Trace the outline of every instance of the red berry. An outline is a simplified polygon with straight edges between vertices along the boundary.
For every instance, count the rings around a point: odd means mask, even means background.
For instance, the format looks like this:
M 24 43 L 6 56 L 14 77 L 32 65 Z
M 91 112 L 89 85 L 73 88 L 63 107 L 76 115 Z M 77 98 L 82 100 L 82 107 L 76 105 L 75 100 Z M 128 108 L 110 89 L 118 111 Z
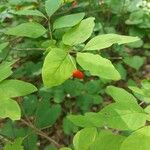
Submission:
M 74 70 L 73 73 L 73 75 L 71 75 L 75 78 L 82 79 L 84 78 L 84 73 L 79 70 Z
M 72 4 L 72 6 L 73 8 L 77 7 L 78 4 L 75 0 Z

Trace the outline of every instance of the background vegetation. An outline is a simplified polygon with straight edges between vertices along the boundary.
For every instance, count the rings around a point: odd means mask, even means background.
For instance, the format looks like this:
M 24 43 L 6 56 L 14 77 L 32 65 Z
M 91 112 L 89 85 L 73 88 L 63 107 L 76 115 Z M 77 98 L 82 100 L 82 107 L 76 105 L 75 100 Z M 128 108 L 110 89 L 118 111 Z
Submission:
M 65 146 L 71 147 L 62 149 L 63 150 L 69 150 L 74 147 L 75 150 L 149 150 L 150 146 L 150 137 L 149 118 L 150 109 L 149 105 L 150 101 L 150 67 L 149 63 L 150 51 L 150 2 L 139 0 L 80 0 L 76 1 L 68 0 L 47 0 L 46 2 L 43 0 L 0 0 L 0 7 L 0 99 L 0 146 L 5 150 L 38 150 L 56 150 Z M 60 49 L 69 50 L 72 62 L 71 66 L 67 65 L 67 62 L 57 75 L 52 71 L 53 65 L 55 68 L 55 61 L 64 55 Z M 115 68 L 111 65 L 103 68 L 100 74 L 97 71 L 100 65 L 104 66 L 104 60 L 98 63 L 95 56 L 96 54 L 112 62 Z M 102 41 L 86 46 L 90 40 L 98 35 L 103 35 L 108 34 L 101 37 Z M 85 78 L 70 74 L 78 68 L 84 75 Z M 82 52 L 84 48 L 88 51 L 87 60 L 83 60 Z M 72 16 L 68 18 L 59 18 L 71 14 L 79 14 L 76 16 Z M 94 65 L 90 68 L 87 64 L 92 60 Z M 119 37 L 115 35 L 125 35 L 131 37 Z M 77 56 L 77 65 L 74 61 Z M 82 28 L 78 29 L 81 22 Z M 97 45 L 102 42 L 105 45 Z M 89 36 L 84 34 L 89 32 Z M 85 19 L 90 19 L 84 22 Z M 125 113 L 126 117 L 123 117 Z

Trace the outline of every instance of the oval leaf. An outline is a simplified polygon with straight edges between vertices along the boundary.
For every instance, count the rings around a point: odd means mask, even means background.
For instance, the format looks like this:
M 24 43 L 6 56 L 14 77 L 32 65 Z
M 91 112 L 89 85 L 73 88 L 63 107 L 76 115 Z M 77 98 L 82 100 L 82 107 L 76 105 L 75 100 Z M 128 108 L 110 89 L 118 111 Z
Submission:
M 41 17 L 46 18 L 43 13 L 37 10 L 20 10 L 16 12 L 13 14 L 19 15 L 32 16 L 37 16 Z
M 145 61 L 145 58 L 144 57 L 136 56 L 137 55 L 130 57 L 125 57 L 123 60 L 124 63 L 133 68 L 137 70 L 139 70 L 143 65 Z
M 38 128 L 44 128 L 50 126 L 52 126 L 56 121 L 59 117 L 61 113 L 61 106 L 59 105 L 53 105 L 50 107 L 48 102 L 43 101 L 43 103 L 42 101 L 38 107 L 37 106 L 36 113 L 36 117 L 35 115 L 36 119 L 35 124 Z
M 91 35 L 92 34 L 95 23 L 94 22 L 95 19 L 92 17 L 82 20 L 80 24 L 74 27 L 64 34 L 63 38 L 63 42 L 64 44 L 72 46 L 75 45 L 85 42 Z
M 61 5 L 61 0 L 48 0 L 45 2 L 45 6 L 46 12 L 47 13 L 49 17 L 53 15 L 57 10 L 57 8 L 58 10 Z
M 120 150 L 120 146 L 125 139 L 126 138 L 120 135 L 114 134 L 109 131 L 102 130 L 102 132 L 101 130 L 98 136 L 92 145 L 91 145 L 89 150 Z
M 87 128 L 80 130 L 82 131 L 76 132 L 78 133 L 74 136 L 73 143 L 73 144 L 75 148 L 75 150 L 85 150 L 89 149 L 90 146 L 94 141 L 97 135 L 97 131 L 96 128 L 92 127 L 94 128 Z
M 95 37 L 88 42 L 84 49 L 87 50 L 98 50 L 110 47 L 111 46 L 114 44 L 118 44 L 120 45 L 122 44 L 134 42 L 140 40 L 138 37 L 134 37 L 121 35 L 113 34 L 103 34 L 105 35 L 100 35 Z
M 44 33 L 45 35 L 46 30 L 41 24 L 33 22 L 28 22 L 30 23 L 23 23 L 15 27 L 9 28 L 7 30 L 5 33 L 5 34 L 10 35 L 19 36 L 24 37 L 37 38 L 43 35 Z
M 108 127 L 121 130 L 136 130 L 141 127 L 145 125 L 146 121 L 148 118 L 149 117 L 139 105 L 134 103 L 130 104 L 126 103 L 114 103 L 112 104 L 111 104 L 102 109 L 99 113 L 100 117 L 100 119 L 103 118 L 104 124 L 105 125 Z
M 0 118 L 6 118 L 8 117 L 13 120 L 19 120 L 21 116 L 21 111 L 19 106 L 17 102 L 11 99 L 3 98 L 5 97 L 1 96 L 0 103 L 0 109 L 1 107 L 0 112 Z
M 149 150 L 150 148 L 150 126 L 145 126 L 147 127 L 144 127 L 131 134 L 131 135 L 126 138 L 126 139 L 122 144 L 120 150 Z
M 66 80 L 72 76 L 72 73 L 75 68 L 72 57 L 66 51 L 62 49 L 56 48 L 55 48 L 49 52 L 45 59 L 44 64 L 42 70 L 42 78 L 45 85 L 45 86 L 50 87 L 56 86 L 61 84 Z
M 0 95 L 4 95 L 3 94 L 7 96 L 8 97 L 15 97 L 24 96 L 32 93 L 38 90 L 37 89 L 34 85 L 33 85 L 29 83 L 23 81 L 17 80 L 4 80 L 4 81 L 0 83 Z
M 5 63 L 0 64 L 0 83 L 2 81 L 11 75 L 12 73 L 11 67 L 12 63 L 8 62 L 3 62 Z
M 92 75 L 98 76 L 105 79 L 115 80 L 119 80 L 121 78 L 119 73 L 118 72 L 109 60 L 104 58 L 99 55 L 96 55 L 88 53 L 78 53 L 77 56 L 77 61 L 82 68 L 89 71 L 91 74 Z
M 137 103 L 137 101 L 135 97 L 131 94 L 129 93 L 125 90 L 124 89 L 113 86 L 107 86 L 106 91 L 106 93 L 112 97 L 116 102 L 120 102 L 133 103 Z
M 67 27 L 71 27 L 76 25 L 77 24 L 84 18 L 85 14 L 86 13 L 77 13 L 75 14 L 67 15 L 59 18 L 55 20 L 53 27 L 55 29 L 57 29 Z

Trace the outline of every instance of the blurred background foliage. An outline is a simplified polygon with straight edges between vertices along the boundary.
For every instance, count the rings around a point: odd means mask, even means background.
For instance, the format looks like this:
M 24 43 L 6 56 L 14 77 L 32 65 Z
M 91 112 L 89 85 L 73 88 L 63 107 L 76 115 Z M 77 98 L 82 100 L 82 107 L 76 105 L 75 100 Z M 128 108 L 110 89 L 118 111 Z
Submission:
M 7 30 L 8 27 L 14 26 L 27 21 L 32 22 L 32 21 L 39 22 L 46 28 L 48 28 L 48 22 L 41 17 L 35 16 L 20 16 L 15 14 L 16 10 L 37 9 L 45 14 L 44 5 L 45 0 L 0 0 L 0 61 L 11 60 L 17 60 L 13 66 L 14 72 L 11 78 L 15 78 L 30 82 L 37 86 L 39 90 L 38 92 L 20 99 L 20 106 L 22 110 L 22 117 L 26 118 L 34 124 L 36 128 L 40 129 L 46 133 L 61 145 L 70 145 L 74 133 L 80 130 L 65 117 L 70 113 L 82 114 L 91 111 L 95 112 L 99 110 L 107 104 L 111 102 L 111 98 L 105 93 L 105 87 L 111 83 L 112 84 L 125 88 L 129 86 L 140 86 L 141 80 L 145 79 L 150 77 L 150 67 L 149 63 L 150 51 L 150 2 L 139 0 L 78 0 L 75 5 L 74 1 L 70 0 L 65 0 L 63 6 L 51 17 L 51 24 L 56 19 L 61 16 L 68 14 L 80 12 L 85 12 L 87 17 L 94 15 L 96 24 L 94 29 L 93 36 L 108 33 L 114 33 L 135 36 L 139 36 L 141 40 L 134 43 L 128 44 L 128 47 L 124 46 L 113 45 L 108 51 L 100 51 L 101 55 L 111 60 L 121 75 L 122 80 L 114 83 L 107 80 L 100 80 L 96 77 L 90 76 L 89 72 L 85 72 L 86 76 L 85 80 L 74 79 L 70 79 L 60 86 L 49 89 L 44 88 L 41 78 L 41 68 L 42 68 L 45 51 L 49 46 L 53 47 L 54 45 L 52 41 L 47 40 L 48 35 L 35 39 L 7 36 L 2 33 Z M 16 139 L 16 145 L 19 146 L 20 139 L 24 139 L 23 143 L 25 150 L 35 150 L 39 149 L 50 150 L 56 150 L 56 147 L 42 137 L 37 135 L 35 131 L 31 128 L 27 126 L 21 121 L 16 121 L 14 122 L 9 119 L 4 119 L 0 121 L 0 129 L 1 147 L 6 142 L 10 140 Z M 53 38 L 58 41 L 61 39 L 65 29 L 58 29 L 53 32 Z M 77 51 L 81 49 L 83 45 L 75 48 Z M 6 148 L 10 146 L 11 145 L 7 145 Z

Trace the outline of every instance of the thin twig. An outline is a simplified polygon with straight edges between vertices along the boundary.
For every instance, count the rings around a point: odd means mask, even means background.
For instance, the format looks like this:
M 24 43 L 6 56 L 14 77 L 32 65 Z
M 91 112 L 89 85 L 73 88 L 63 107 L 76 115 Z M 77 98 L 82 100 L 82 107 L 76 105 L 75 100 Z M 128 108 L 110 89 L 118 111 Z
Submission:
M 43 137 L 49 141 L 51 143 L 55 144 L 56 147 L 59 148 L 61 147 L 61 145 L 51 138 L 45 133 L 40 130 L 33 125 L 29 123 L 23 119 L 21 119 L 21 122 L 25 124 L 29 127 L 33 129 L 37 134 Z
M 51 27 L 50 18 L 49 16 L 48 19 L 48 35 L 51 40 L 53 40 Z
M 146 102 L 142 101 L 142 102 L 138 104 L 141 106 Z

